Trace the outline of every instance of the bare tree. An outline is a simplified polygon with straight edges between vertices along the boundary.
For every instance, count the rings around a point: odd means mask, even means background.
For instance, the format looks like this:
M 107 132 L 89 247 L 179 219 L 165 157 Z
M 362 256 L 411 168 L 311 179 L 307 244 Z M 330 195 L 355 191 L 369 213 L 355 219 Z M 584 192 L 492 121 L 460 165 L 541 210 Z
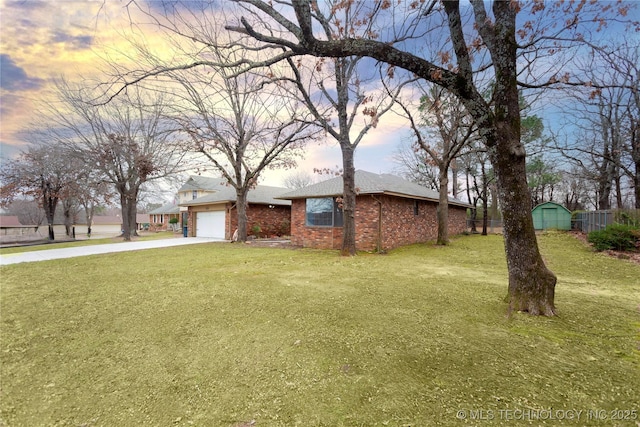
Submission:
M 393 156 L 393 160 L 396 165 L 395 172 L 406 179 L 436 191 L 439 189 L 438 178 L 438 169 L 424 152 L 413 144 L 413 143 L 402 143 L 396 150 Z
M 359 68 L 361 57 L 349 56 L 340 58 L 322 59 L 315 63 L 315 73 L 311 73 L 311 90 L 304 82 L 302 62 L 294 63 L 291 59 L 287 60 L 295 78 L 288 80 L 297 86 L 299 95 L 311 112 L 317 125 L 338 142 L 341 150 L 342 158 L 343 195 L 341 205 L 343 215 L 341 255 L 355 255 L 357 250 L 356 243 L 355 220 L 357 190 L 355 184 L 355 168 L 354 161 L 355 151 L 362 140 L 372 128 L 376 128 L 381 117 L 391 109 L 400 87 L 395 88 L 395 93 L 389 90 L 390 97 L 385 97 L 384 91 L 380 90 L 367 93 L 366 83 L 371 81 L 371 75 L 365 76 Z M 335 21 L 344 23 L 345 31 L 349 31 L 350 22 L 357 22 L 350 18 L 352 12 L 356 17 L 359 12 L 344 8 L 344 17 L 338 18 L 334 15 L 340 8 L 336 8 L 329 17 L 318 13 L 318 18 L 323 24 L 325 35 L 329 38 L 333 37 Z M 315 88 L 319 89 L 319 98 L 314 98 L 312 91 Z M 362 117 L 361 124 L 355 120 Z
M 570 95 L 577 105 L 569 111 L 574 121 L 570 124 L 581 130 L 560 149 L 572 163 L 580 168 L 595 181 L 598 196 L 596 205 L 598 209 L 611 209 L 614 194 L 617 208 L 623 208 L 623 180 L 626 175 L 634 187 L 635 207 L 640 209 L 640 137 L 637 132 L 640 121 L 640 89 L 638 81 L 640 76 L 640 48 L 624 42 L 615 41 L 609 46 L 592 46 L 590 58 L 581 65 L 584 80 L 591 82 L 589 87 L 571 91 Z
M 462 7 L 459 1 L 442 2 L 441 10 L 436 1 L 401 3 L 395 6 L 389 1 L 371 2 L 365 19 L 369 22 L 378 22 L 376 30 L 363 35 L 346 33 L 330 38 L 320 38 L 317 29 L 323 28 L 323 20 L 318 18 L 321 7 L 317 2 L 291 1 L 291 14 L 282 13 L 283 2 L 276 8 L 266 0 L 235 0 L 249 9 L 238 25 L 227 25 L 228 29 L 262 42 L 264 50 L 280 45 L 267 64 L 302 55 L 322 57 L 338 57 L 365 56 L 408 71 L 419 77 L 446 88 L 458 97 L 474 120 L 486 145 L 497 176 L 503 211 L 505 245 L 509 270 L 509 310 L 548 315 L 555 314 L 554 296 L 556 277 L 545 265 L 538 248 L 534 230 L 526 174 L 525 151 L 520 139 L 520 112 L 518 84 L 537 89 L 567 79 L 559 74 L 563 61 L 550 62 L 548 56 L 560 51 L 564 52 L 586 37 L 578 29 L 583 20 L 590 22 L 595 17 L 606 23 L 602 4 L 576 4 L 549 6 L 537 1 L 524 5 L 519 2 L 493 1 L 490 14 L 483 0 L 472 0 L 470 7 Z M 417 52 L 411 49 L 422 46 L 415 42 L 405 43 L 410 39 L 420 39 L 425 36 L 426 28 L 439 28 L 448 27 L 450 39 L 448 49 L 437 52 Z M 495 82 L 489 102 L 485 99 L 473 80 L 476 73 L 493 72 Z M 525 72 L 534 69 L 537 60 L 544 59 L 548 65 L 546 76 L 538 73 L 535 81 L 517 81 L 531 74 L 519 73 L 519 56 Z M 530 20 L 517 26 L 516 18 L 523 7 L 528 7 Z M 330 2 L 326 7 L 330 9 L 337 6 Z M 388 20 L 400 16 L 401 22 Z M 468 18 L 475 25 L 465 25 Z M 249 67 L 266 65 L 252 64 L 247 61 Z
M 471 222 L 471 232 L 477 232 L 476 226 L 478 202 L 482 202 L 482 235 L 487 236 L 489 213 L 489 206 L 490 186 L 495 182 L 495 176 L 489 166 L 489 161 L 488 154 L 481 144 L 479 140 L 471 140 L 469 146 L 461 153 L 459 162 L 464 171 L 467 197 L 472 205 L 470 218 Z
M 37 200 L 44 211 L 45 217 L 48 223 L 48 240 L 54 240 L 54 220 L 59 201 L 64 197 L 64 189 L 72 183 L 73 169 L 67 152 L 60 145 L 40 145 L 35 142 L 41 135 L 40 131 L 29 131 L 29 136 L 34 139 L 31 145 L 16 158 L 6 162 L 0 171 L 0 180 L 2 184 L 0 191 L 0 198 L 3 204 L 8 204 L 16 197 L 20 195 L 30 196 Z
M 14 199 L 3 205 L 9 214 L 17 216 L 20 223 L 24 225 L 29 225 L 39 227 L 46 219 L 44 211 L 38 201 L 30 198 L 26 199 L 21 198 L 19 199 Z
M 295 167 L 297 158 L 303 154 L 303 146 L 317 138 L 319 129 L 313 126 L 307 115 L 307 109 L 282 88 L 281 83 L 271 77 L 250 73 L 234 75 L 235 70 L 228 68 L 216 68 L 206 72 L 196 69 L 168 73 L 169 78 L 181 85 L 183 91 L 175 93 L 182 97 L 173 116 L 190 140 L 189 150 L 204 156 L 235 190 L 238 220 L 237 241 L 247 241 L 247 202 L 248 192 L 257 185 L 262 172 L 267 169 L 287 169 Z M 207 53 L 221 62 L 232 62 L 220 49 L 212 49 Z
M 287 175 L 283 180 L 283 185 L 287 188 L 294 189 L 298 189 L 306 187 L 315 183 L 313 176 L 305 172 L 300 171 Z
M 76 159 L 80 159 L 92 167 L 101 172 L 105 181 L 113 185 L 119 195 L 122 212 L 124 240 L 129 241 L 136 233 L 136 223 L 137 201 L 142 186 L 147 182 L 160 179 L 177 172 L 186 165 L 180 164 L 185 155 L 172 140 L 175 130 L 166 118 L 167 104 L 162 96 L 149 96 L 134 88 L 125 95 L 106 105 L 92 105 L 88 102 L 96 97 L 89 87 L 73 87 L 67 82 L 63 80 L 57 83 L 57 92 L 62 108 L 57 104 L 49 104 L 48 112 L 59 129 L 55 135 L 58 141 L 73 151 Z
M 176 101 L 172 107 L 171 116 L 186 141 L 182 148 L 187 155 L 197 154 L 200 170 L 212 169 L 219 173 L 236 192 L 236 205 L 238 222 L 237 241 L 247 241 L 247 199 L 249 191 L 258 184 L 261 174 L 268 169 L 287 169 L 295 167 L 297 159 L 303 155 L 303 146 L 316 138 L 320 130 L 310 121 L 308 110 L 286 88 L 286 82 L 277 76 L 277 70 L 263 70 L 245 73 L 232 65 L 243 60 L 239 53 L 219 48 L 225 37 L 216 21 L 232 7 L 219 8 L 212 2 L 191 3 L 183 8 L 180 2 L 160 2 L 151 6 L 133 1 L 126 7 L 136 7 L 166 33 L 166 40 L 187 65 L 173 63 L 151 49 L 145 41 L 130 40 L 137 53 L 136 62 L 145 67 L 144 71 L 125 69 L 115 62 L 108 64 L 115 79 L 132 79 L 149 90 L 160 92 L 170 92 Z M 107 102 L 111 102 L 121 91 L 111 94 L 107 93 Z M 260 54 L 252 52 L 249 56 L 256 57 Z M 156 77 L 152 80 L 147 78 L 152 75 Z
M 438 168 L 438 177 L 439 199 L 437 210 L 438 225 L 437 244 L 446 246 L 449 242 L 448 231 L 448 205 L 449 173 L 455 160 L 470 142 L 474 133 L 473 121 L 464 108 L 452 94 L 442 87 L 432 85 L 424 91 L 420 99 L 420 105 L 418 109 L 420 113 L 420 120 L 415 119 L 411 110 L 402 100 L 398 100 L 398 104 L 402 107 L 410 123 L 416 137 L 416 146 L 427 154 L 430 159 Z M 454 172 L 453 187 L 457 187 L 457 176 Z
M 99 206 L 108 205 L 111 201 L 115 191 L 110 186 L 103 178 L 100 171 L 96 170 L 85 162 L 79 160 L 78 163 L 82 168 L 82 172 L 77 175 L 77 179 L 72 182 L 69 188 L 69 191 L 75 201 L 82 210 L 87 226 L 87 236 L 91 237 L 93 219 Z

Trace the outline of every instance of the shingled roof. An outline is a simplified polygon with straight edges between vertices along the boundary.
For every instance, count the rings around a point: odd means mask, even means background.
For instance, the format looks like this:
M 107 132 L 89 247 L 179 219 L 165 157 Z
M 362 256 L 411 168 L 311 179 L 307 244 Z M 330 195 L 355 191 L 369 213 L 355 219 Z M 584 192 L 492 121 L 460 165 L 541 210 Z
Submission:
M 372 194 L 382 194 L 424 200 L 428 200 L 438 202 L 439 198 L 438 192 L 390 174 L 377 174 L 360 170 L 355 171 L 355 182 L 356 190 L 359 195 Z M 292 200 L 293 199 L 328 197 L 334 197 L 343 195 L 343 177 L 337 177 L 315 184 L 282 194 L 279 198 Z M 449 203 L 458 206 L 468 207 L 469 204 L 458 199 L 449 197 Z
M 23 226 L 20 222 L 17 216 L 1 215 L 0 216 L 0 226 L 3 227 L 23 227 Z
M 214 178 L 198 176 L 192 176 L 178 191 L 204 190 L 212 193 L 206 195 L 180 204 L 180 206 L 191 206 L 207 204 L 216 204 L 236 201 L 236 190 L 228 184 L 226 180 L 221 178 Z M 276 197 L 291 190 L 287 188 L 258 185 L 248 192 L 248 203 L 287 206 L 292 203 L 288 200 L 284 200 Z
M 173 203 L 169 203 L 162 206 L 149 212 L 148 214 L 157 214 L 155 215 L 164 214 L 179 214 L 180 210 L 179 211 L 179 206 Z

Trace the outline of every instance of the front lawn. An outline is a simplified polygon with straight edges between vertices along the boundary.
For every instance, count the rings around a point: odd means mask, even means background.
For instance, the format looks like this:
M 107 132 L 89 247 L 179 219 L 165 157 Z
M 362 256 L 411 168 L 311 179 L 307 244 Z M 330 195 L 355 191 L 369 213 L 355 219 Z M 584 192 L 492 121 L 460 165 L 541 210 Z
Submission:
M 5 266 L 0 268 L 1 360 L 0 426 L 290 426 L 625 425 L 636 426 L 640 409 L 640 266 L 596 253 L 566 234 L 552 233 L 539 237 L 544 257 L 559 279 L 555 294 L 559 317 L 539 318 L 521 314 L 506 319 L 506 269 L 502 239 L 498 236 L 471 236 L 456 238 L 450 247 L 410 246 L 384 254 L 342 258 L 333 251 L 258 248 L 240 244 L 216 243 Z

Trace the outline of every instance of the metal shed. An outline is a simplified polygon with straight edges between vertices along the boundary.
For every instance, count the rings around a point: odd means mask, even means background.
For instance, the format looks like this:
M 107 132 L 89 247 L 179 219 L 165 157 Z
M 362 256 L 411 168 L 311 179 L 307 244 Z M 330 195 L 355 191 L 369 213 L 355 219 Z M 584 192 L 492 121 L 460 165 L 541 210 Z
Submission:
M 564 230 L 571 230 L 571 212 L 562 205 L 552 202 L 546 202 L 538 205 L 532 210 L 532 214 L 535 230 L 542 230 L 553 229 Z

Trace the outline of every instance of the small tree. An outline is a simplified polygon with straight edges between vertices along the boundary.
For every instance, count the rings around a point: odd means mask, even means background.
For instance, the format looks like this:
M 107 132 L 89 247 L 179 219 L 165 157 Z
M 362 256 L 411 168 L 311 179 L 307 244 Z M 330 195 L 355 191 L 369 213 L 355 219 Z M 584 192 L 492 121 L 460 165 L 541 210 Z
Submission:
M 37 200 L 44 211 L 48 226 L 48 237 L 52 242 L 55 238 L 54 231 L 54 217 L 59 202 L 64 196 L 64 190 L 72 183 L 73 171 L 68 152 L 58 145 L 43 146 L 33 143 L 17 158 L 6 162 L 0 172 L 0 180 L 3 184 L 0 193 L 2 204 L 7 204 L 20 194 L 32 197 Z M 40 134 L 40 129 L 29 132 L 29 138 L 37 139 Z
M 439 202 L 437 209 L 438 227 L 437 244 L 446 246 L 449 242 L 448 231 L 448 202 L 449 172 L 455 160 L 470 142 L 474 133 L 473 121 L 464 108 L 451 93 L 440 87 L 430 86 L 420 98 L 419 112 L 421 121 L 417 121 L 409 107 L 402 101 L 398 101 L 409 120 L 416 137 L 416 147 L 426 153 L 428 160 L 424 163 L 431 163 L 437 166 L 438 172 Z M 455 173 L 453 187 L 457 186 L 457 181 Z

